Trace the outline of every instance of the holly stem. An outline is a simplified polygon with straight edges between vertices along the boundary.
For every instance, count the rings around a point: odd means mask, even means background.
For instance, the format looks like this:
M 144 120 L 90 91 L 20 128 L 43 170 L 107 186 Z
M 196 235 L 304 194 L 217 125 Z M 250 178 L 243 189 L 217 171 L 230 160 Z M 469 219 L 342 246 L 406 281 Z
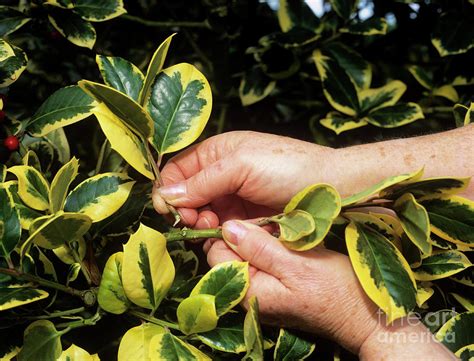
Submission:
M 203 229 L 199 230 L 189 229 L 179 229 L 173 230 L 164 234 L 164 235 L 168 242 L 180 241 L 185 240 L 194 240 L 204 238 L 222 238 L 222 231 L 219 227 L 218 229 Z
M 172 329 L 179 330 L 179 326 L 177 324 L 168 322 L 160 319 L 158 319 L 147 314 L 136 310 L 129 310 L 128 312 L 129 314 L 154 324 Z
M 39 277 L 31 274 L 25 273 L 15 269 L 1 268 L 0 266 L 0 273 L 8 275 L 18 279 L 29 281 L 45 287 L 55 289 L 59 291 L 63 292 L 82 298 L 83 300 L 89 297 L 89 293 L 94 292 L 91 290 L 78 290 L 71 287 L 67 286 L 48 280 Z
M 36 316 L 22 316 L 22 318 L 29 319 L 39 320 L 44 319 L 48 319 L 57 318 L 65 316 L 74 315 L 81 312 L 85 311 L 86 307 L 81 307 L 77 308 L 68 310 L 55 312 L 44 315 Z
M 102 315 L 100 309 L 99 309 L 94 316 L 90 317 L 92 318 L 77 320 L 77 321 L 61 323 L 56 325 L 57 328 L 60 328 L 65 327 L 65 329 L 61 331 L 60 330 L 61 336 L 62 335 L 76 328 L 91 326 L 95 325 L 102 317 Z

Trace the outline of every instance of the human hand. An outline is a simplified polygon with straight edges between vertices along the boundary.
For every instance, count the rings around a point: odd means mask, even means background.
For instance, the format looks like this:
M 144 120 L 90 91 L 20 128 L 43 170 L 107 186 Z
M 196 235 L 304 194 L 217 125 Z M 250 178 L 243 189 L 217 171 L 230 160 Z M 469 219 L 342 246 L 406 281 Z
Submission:
M 260 319 L 265 323 L 282 327 L 299 329 L 326 337 L 335 341 L 364 360 L 453 360 L 457 359 L 445 346 L 438 342 L 426 327 L 414 315 L 396 320 L 392 325 L 387 325 L 383 312 L 366 296 L 353 271 L 348 257 L 342 254 L 321 248 L 303 252 L 295 252 L 284 247 L 278 240 L 263 229 L 249 222 L 237 221 L 227 221 L 222 228 L 224 240 L 208 240 L 204 246 L 208 262 L 212 266 L 222 262 L 237 260 L 250 262 L 250 286 L 243 302 L 244 306 L 248 307 L 248 300 L 253 296 L 258 297 Z
M 210 266 L 230 260 L 248 261 L 250 265 L 250 286 L 243 303 L 245 307 L 250 297 L 257 296 L 259 303 L 259 314 L 263 323 L 284 327 L 294 328 L 321 335 L 334 340 L 346 348 L 357 354 L 362 344 L 376 326 L 377 322 L 377 307 L 368 298 L 360 286 L 350 264 L 348 257 L 326 249 L 320 249 L 303 252 L 295 252 L 284 247 L 278 240 L 263 229 L 248 222 L 236 221 L 228 221 L 222 226 L 224 240 L 208 240 L 204 246 Z
M 323 169 L 321 160 L 327 159 L 332 149 L 285 137 L 261 133 L 240 131 L 222 134 L 208 139 L 194 146 L 174 157 L 165 165 L 162 171 L 164 187 L 154 189 L 153 194 L 154 206 L 159 213 L 164 214 L 168 212 L 164 201 L 178 208 L 185 224 L 197 228 L 213 228 L 230 219 L 246 219 L 271 215 L 281 211 L 292 196 L 305 187 L 317 181 L 322 182 L 327 172 Z M 207 205 L 207 209 L 196 210 Z

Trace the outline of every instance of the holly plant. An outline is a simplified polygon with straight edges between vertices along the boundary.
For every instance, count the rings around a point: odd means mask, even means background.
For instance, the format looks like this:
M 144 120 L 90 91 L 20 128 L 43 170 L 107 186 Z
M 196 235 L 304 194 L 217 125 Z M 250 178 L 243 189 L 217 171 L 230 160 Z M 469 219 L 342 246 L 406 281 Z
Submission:
M 149 213 L 151 184 L 161 182 L 160 166 L 163 156 L 184 149 L 200 136 L 211 114 L 212 96 L 208 80 L 193 64 L 181 63 L 164 68 L 164 64 L 172 39 L 172 34 L 158 48 L 151 58 L 145 74 L 136 66 L 123 58 L 97 55 L 96 59 L 104 84 L 85 80 L 58 90 L 45 100 L 32 117 L 17 122 L 8 131 L 20 141 L 18 155 L 0 166 L 0 325 L 2 360 L 99 360 L 97 352 L 108 344 L 118 346 L 117 360 L 206 360 L 210 359 L 289 360 L 308 358 L 315 350 L 318 340 L 293 330 L 261 328 L 258 315 L 258 299 L 251 298 L 246 312 L 239 306 L 250 285 L 248 262 L 224 262 L 210 269 L 185 241 L 222 236 L 220 229 L 195 230 L 171 227 L 156 223 L 157 215 Z M 474 203 L 458 195 L 470 183 L 468 178 L 422 178 L 422 169 L 412 173 L 390 177 L 364 191 L 342 199 L 335 188 L 327 184 L 313 184 L 295 195 L 280 214 L 258 220 L 259 225 L 275 224 L 277 238 L 289 249 L 302 252 L 319 247 L 329 248 L 349 256 L 355 273 L 366 294 L 386 315 L 387 323 L 417 311 L 439 340 L 460 357 L 472 353 L 474 341 L 470 326 L 474 321 L 472 290 L 474 283 L 470 252 L 474 249 Z M 352 118 L 350 125 L 376 121 L 379 112 L 396 115 L 398 111 L 418 113 L 417 105 L 397 102 L 405 88 L 395 80 L 375 92 L 364 79 L 362 95 L 350 108 L 331 96 L 333 108 Z M 89 118 L 95 117 L 105 137 L 94 169 L 84 169 L 71 152 L 64 127 Z M 316 51 L 315 58 L 321 78 L 339 68 L 322 52 Z M 78 347 L 88 328 L 104 336 L 103 344 L 92 349 Z M 432 317 L 454 306 L 467 312 L 451 312 L 448 318 Z M 70 7 L 64 2 L 58 1 L 56 5 Z M 454 331 L 457 337 L 454 343 L 450 337 Z M 170 206 L 178 222 L 179 214 Z M 348 51 L 337 47 L 331 51 Z

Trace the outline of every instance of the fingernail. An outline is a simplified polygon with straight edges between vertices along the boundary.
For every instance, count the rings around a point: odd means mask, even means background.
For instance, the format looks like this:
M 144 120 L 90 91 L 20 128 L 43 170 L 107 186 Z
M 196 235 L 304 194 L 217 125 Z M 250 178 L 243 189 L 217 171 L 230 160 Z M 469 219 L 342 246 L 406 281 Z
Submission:
M 236 221 L 228 221 L 223 224 L 222 232 L 224 240 L 231 246 L 238 246 L 239 239 L 243 238 L 246 234 L 248 232 L 248 228 L 242 222 Z
M 185 196 L 186 194 L 186 186 L 185 182 L 180 182 L 167 186 L 163 186 L 158 189 L 158 192 L 162 198 L 163 198 L 168 202 L 170 202 L 176 200 Z
M 155 209 L 158 213 L 163 215 L 169 213 L 169 210 L 164 200 L 159 194 L 155 193 L 154 193 L 152 197 L 153 205 Z

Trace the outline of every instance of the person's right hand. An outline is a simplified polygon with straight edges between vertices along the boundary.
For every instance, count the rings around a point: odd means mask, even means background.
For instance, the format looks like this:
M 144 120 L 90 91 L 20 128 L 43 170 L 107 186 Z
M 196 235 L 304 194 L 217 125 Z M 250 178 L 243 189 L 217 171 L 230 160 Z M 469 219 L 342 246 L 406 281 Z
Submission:
M 327 163 L 333 149 L 290 138 L 268 134 L 243 131 L 237 131 L 214 136 L 194 146 L 172 158 L 163 168 L 162 175 L 164 186 L 153 190 L 153 203 L 158 213 L 167 214 L 168 210 L 164 201 L 178 208 L 185 224 L 197 228 L 213 228 L 230 219 L 246 219 L 266 216 L 280 212 L 292 196 L 308 185 L 324 181 L 324 176 L 331 173 L 323 170 L 323 165 Z M 207 209 L 199 209 L 207 205 Z

